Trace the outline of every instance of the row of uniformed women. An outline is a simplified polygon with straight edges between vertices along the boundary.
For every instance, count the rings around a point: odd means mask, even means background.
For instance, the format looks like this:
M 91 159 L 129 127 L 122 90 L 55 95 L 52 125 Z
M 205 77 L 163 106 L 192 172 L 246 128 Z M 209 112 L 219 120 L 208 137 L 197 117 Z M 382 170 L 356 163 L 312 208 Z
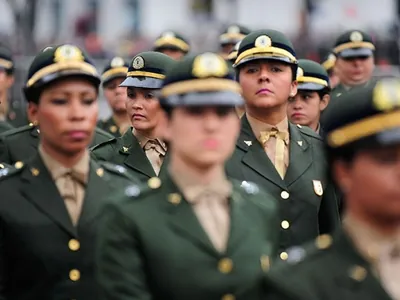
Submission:
M 0 182 L 0 299 L 84 299 L 96 297 L 95 273 L 99 275 L 101 296 L 108 299 L 261 299 L 264 295 L 262 278 L 277 255 L 284 261 L 288 256 L 284 249 L 310 240 L 325 232 L 330 232 L 339 224 L 338 205 L 334 189 L 326 174 L 326 163 L 320 138 L 311 130 L 294 126 L 288 122 L 286 115 L 287 99 L 296 93 L 296 56 L 291 44 L 282 33 L 270 30 L 252 32 L 241 43 L 235 65 L 238 83 L 234 80 L 224 59 L 211 53 L 188 57 L 176 63 L 160 53 L 141 53 L 132 60 L 123 86 L 127 86 L 129 115 L 133 128 L 120 137 L 93 148 L 93 157 L 119 164 L 97 163 L 90 158 L 87 149 L 96 123 L 99 80 L 95 68 L 82 50 L 70 44 L 47 48 L 38 54 L 31 66 L 25 90 L 30 112 L 40 126 L 40 145 L 36 156 L 4 172 Z M 239 122 L 234 108 L 243 104 L 242 94 L 245 101 L 246 114 Z M 136 185 L 136 181 L 147 181 L 147 185 Z M 162 108 L 168 117 L 162 118 Z

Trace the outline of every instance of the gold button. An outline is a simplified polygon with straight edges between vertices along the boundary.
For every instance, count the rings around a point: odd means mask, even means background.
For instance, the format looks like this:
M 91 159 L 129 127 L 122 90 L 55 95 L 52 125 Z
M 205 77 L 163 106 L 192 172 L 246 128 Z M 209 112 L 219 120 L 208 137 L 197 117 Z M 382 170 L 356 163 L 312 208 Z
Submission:
M 69 276 L 70 280 L 74 281 L 78 281 L 80 278 L 80 274 L 79 270 L 74 269 L 69 272 Z
M 96 170 L 96 174 L 100 177 L 103 177 L 104 175 L 104 169 L 103 168 L 99 168 Z
M 281 222 L 281 227 L 284 229 L 288 229 L 290 227 L 290 223 L 287 221 L 285 220 Z
M 235 300 L 235 296 L 231 294 L 227 294 L 223 296 L 222 299 L 223 300 Z
M 68 244 L 69 249 L 73 251 L 76 251 L 80 249 L 80 245 L 79 241 L 75 239 L 71 239 Z
M 289 194 L 287 191 L 282 191 L 281 194 L 281 198 L 286 200 L 287 199 L 288 199 L 290 195 Z
M 227 258 L 224 258 L 219 261 L 218 266 L 219 271 L 224 274 L 227 274 L 231 272 L 233 268 L 233 263 L 231 259 Z
M 316 243 L 316 247 L 321 250 L 326 249 L 330 247 L 332 243 L 332 238 L 331 236 L 327 234 L 323 234 L 323 235 L 318 236 L 315 243 Z
M 288 258 L 288 253 L 287 252 L 284 252 L 280 253 L 280 256 L 281 260 L 287 260 Z
M 161 180 L 157 177 L 153 177 L 149 179 L 147 183 L 148 183 L 148 186 L 152 189 L 158 189 L 161 185 Z
M 15 168 L 20 169 L 25 165 L 20 161 L 17 161 L 15 164 Z

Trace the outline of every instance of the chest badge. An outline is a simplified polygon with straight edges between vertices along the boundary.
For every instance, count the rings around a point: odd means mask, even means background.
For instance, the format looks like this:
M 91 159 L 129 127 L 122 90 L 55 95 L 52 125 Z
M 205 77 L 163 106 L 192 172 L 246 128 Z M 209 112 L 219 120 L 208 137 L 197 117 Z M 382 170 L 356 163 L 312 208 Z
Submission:
M 316 195 L 321 196 L 323 195 L 323 189 L 321 181 L 317 180 L 313 180 L 313 185 L 314 191 Z

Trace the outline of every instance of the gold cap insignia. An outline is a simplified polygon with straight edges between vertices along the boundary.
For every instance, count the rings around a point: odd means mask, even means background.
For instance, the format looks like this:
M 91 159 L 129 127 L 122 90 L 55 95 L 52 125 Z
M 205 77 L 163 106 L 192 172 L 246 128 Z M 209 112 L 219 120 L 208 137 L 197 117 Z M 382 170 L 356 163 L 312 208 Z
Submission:
M 210 52 L 202 54 L 196 57 L 193 63 L 193 67 L 192 71 L 193 75 L 199 78 L 211 77 L 213 76 L 218 77 L 222 77 L 228 74 L 229 70 L 227 65 L 224 59 L 220 56 Z
M 175 36 L 175 34 L 173 32 L 169 31 L 168 32 L 164 32 L 162 35 L 163 38 L 174 38 Z
M 379 81 L 376 85 L 373 91 L 373 104 L 376 109 L 383 111 L 391 110 L 396 107 L 400 107 L 400 80 L 395 78 L 386 78 Z
M 161 180 L 157 177 L 153 177 L 149 179 L 147 183 L 148 183 L 148 186 L 152 189 L 156 189 L 160 187 L 161 185 Z
M 323 195 L 323 189 L 321 181 L 317 180 L 313 180 L 313 185 L 314 191 L 316 195 L 321 196 Z
M 326 249 L 330 247 L 332 243 L 332 238 L 331 236 L 327 234 L 323 234 L 323 235 L 318 236 L 315 243 L 317 248 L 321 250 Z
M 240 28 L 238 26 L 234 25 L 233 25 L 229 27 L 227 31 L 227 33 L 236 34 L 236 33 L 240 33 Z
M 138 56 L 133 60 L 133 61 L 132 65 L 134 69 L 142 69 L 144 67 L 145 63 L 144 59 L 142 58 L 144 57 Z
M 124 66 L 124 60 L 120 57 L 114 57 L 111 62 L 111 64 L 110 64 L 112 68 L 120 67 Z
M 363 41 L 363 36 L 360 32 L 356 31 L 355 31 L 351 33 L 350 36 L 350 40 L 353 42 L 359 42 Z
M 266 48 L 271 47 L 272 43 L 272 42 L 271 38 L 265 35 L 260 35 L 255 41 L 255 47 L 260 48 Z
M 73 45 L 64 45 L 57 48 L 54 54 L 54 62 L 71 61 L 84 61 L 84 57 L 82 51 L 77 47 Z
M 124 146 L 123 145 L 123 150 L 122 148 L 123 152 L 128 152 L 129 148 Z

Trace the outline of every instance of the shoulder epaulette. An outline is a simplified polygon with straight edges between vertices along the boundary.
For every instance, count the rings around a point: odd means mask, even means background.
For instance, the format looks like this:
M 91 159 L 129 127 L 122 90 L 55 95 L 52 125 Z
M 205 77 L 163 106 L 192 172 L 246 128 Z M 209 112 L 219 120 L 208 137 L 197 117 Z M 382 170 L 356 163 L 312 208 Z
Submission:
M 115 143 L 117 140 L 118 139 L 114 137 L 109 140 L 102 142 L 96 145 L 89 148 L 90 152 L 91 151 L 101 148 L 101 147 Z
M 0 169 L 0 181 L 1 181 L 21 172 L 24 169 L 25 165 L 21 162 L 18 161 L 14 166 L 8 166 Z
M 322 141 L 322 137 L 317 133 L 313 130 L 307 126 L 303 126 L 298 124 L 296 125 L 300 132 L 308 136 Z
M 295 246 L 290 248 L 286 251 L 287 255 L 285 262 L 292 265 L 300 263 L 305 260 L 313 257 L 323 253 L 332 246 L 333 240 L 332 235 L 324 234 L 317 237 L 314 241 L 303 246 Z
M 114 137 L 113 135 L 112 135 L 100 128 L 96 127 L 95 130 L 96 133 L 106 137 L 110 137 L 110 139 Z
M 20 127 L 14 128 L 11 129 L 4 132 L 0 135 L 2 137 L 6 137 L 10 136 L 23 132 L 29 131 L 33 129 L 34 127 L 33 123 L 28 125 L 25 125 Z

